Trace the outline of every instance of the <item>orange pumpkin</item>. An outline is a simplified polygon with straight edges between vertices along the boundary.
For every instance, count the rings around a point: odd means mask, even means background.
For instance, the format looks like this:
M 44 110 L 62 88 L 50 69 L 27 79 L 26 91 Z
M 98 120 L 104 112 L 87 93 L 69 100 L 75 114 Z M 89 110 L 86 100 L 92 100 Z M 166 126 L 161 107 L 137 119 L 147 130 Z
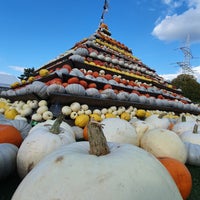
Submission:
M 84 80 L 80 80 L 79 83 L 80 84 L 86 89 L 88 87 L 88 83 Z
M 86 125 L 83 130 L 83 137 L 87 142 L 88 140 L 88 130 L 87 125 Z
M 168 171 L 174 180 L 178 188 L 183 199 L 185 200 L 189 197 L 192 187 L 192 178 L 190 173 L 186 166 L 181 162 L 175 159 L 167 157 L 160 157 L 162 158 L 158 158 L 158 159 Z
M 20 132 L 13 126 L 5 124 L 0 124 L 0 143 L 10 143 L 15 145 L 19 147 L 21 144 L 23 140 L 23 139 Z
M 72 84 L 77 83 L 78 85 L 79 81 L 79 78 L 77 77 L 71 77 L 73 78 L 69 78 L 67 82 L 68 84 Z

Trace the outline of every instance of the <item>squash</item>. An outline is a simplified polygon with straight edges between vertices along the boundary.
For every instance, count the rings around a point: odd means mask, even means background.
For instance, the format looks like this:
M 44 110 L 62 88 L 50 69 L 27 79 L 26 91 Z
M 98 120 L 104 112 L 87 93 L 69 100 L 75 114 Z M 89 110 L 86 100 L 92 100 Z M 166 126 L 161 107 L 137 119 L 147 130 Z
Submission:
M 0 181 L 4 180 L 15 171 L 16 167 L 16 159 L 18 148 L 17 146 L 9 143 L 3 143 L 1 144 L 0 145 L 0 177 Z
M 176 159 L 183 163 L 185 163 L 187 158 L 187 152 L 184 144 L 176 133 L 172 131 L 165 129 L 158 128 L 154 128 L 154 129 L 149 130 L 142 136 L 141 141 L 141 147 L 152 154 L 157 157 L 168 157 Z
M 108 142 L 127 143 L 132 144 L 138 146 L 139 144 L 138 137 L 137 139 L 137 134 L 135 129 L 130 123 L 125 120 L 118 118 L 105 118 L 107 119 L 102 120 L 104 134 Z
M 182 198 L 173 180 L 167 171 L 157 159 L 142 149 L 129 144 L 107 143 L 103 134 L 101 126 L 95 122 L 91 122 L 89 125 L 90 142 L 78 142 L 68 145 L 63 146 L 53 152 L 47 156 L 23 179 L 12 197 L 12 200 L 28 200 L 26 199 L 33 200 L 65 199 L 72 200 L 79 199 L 86 200 L 90 199 L 101 200 L 108 200 L 112 199 L 119 200 L 130 200 L 134 199 L 147 200 L 145 199 L 152 200 L 158 199 L 167 200 L 181 200 Z
M 49 70 L 45 69 L 40 69 L 39 71 L 39 75 L 42 77 L 44 77 L 50 74 Z
M 187 158 L 186 163 L 191 165 L 200 166 L 200 146 L 199 144 L 195 144 L 188 142 L 184 142 L 185 145 L 187 150 Z
M 19 114 L 15 108 L 10 108 L 6 110 L 4 114 L 5 118 L 8 119 L 13 120 L 16 116 L 17 115 Z
M 182 196 L 183 200 L 186 200 L 189 196 L 191 192 L 192 188 L 192 178 L 190 172 L 185 165 L 181 162 L 175 159 L 166 157 L 161 157 L 163 158 L 158 158 L 159 160 L 164 166 L 170 174 L 175 182 Z
M 63 145 L 69 144 L 70 143 L 75 142 L 74 132 L 72 135 L 67 129 L 59 126 L 61 125 L 63 116 L 61 114 L 54 122 L 52 126 L 46 124 L 38 126 L 36 125 L 31 131 L 31 132 L 25 139 L 21 145 L 18 152 L 17 157 L 17 168 L 19 176 L 22 178 L 32 169 L 33 169 L 35 165 L 47 155 L 56 149 Z
M 27 121 L 23 120 L 20 120 L 16 119 L 14 120 L 8 120 L 8 123 L 16 128 L 20 133 L 23 139 L 27 136 L 29 132 L 32 127 L 31 126 Z
M 199 144 L 200 146 L 200 131 L 198 129 L 198 124 L 195 124 L 192 131 L 190 130 L 183 132 L 180 136 L 181 140 L 184 142 L 189 142 L 195 144 Z
M 75 119 L 75 120 L 74 124 L 79 127 L 83 128 L 84 127 L 88 124 L 89 120 L 90 119 L 88 115 L 84 114 L 80 114 L 82 115 L 78 115 Z
M 72 84 L 70 84 L 65 87 L 66 93 L 77 95 L 85 95 L 85 89 L 82 85 L 74 83 Z
M 6 124 L 0 124 L 0 143 L 10 143 L 16 145 L 18 147 L 20 146 L 23 140 L 23 139 L 20 133 L 14 126 Z
M 158 115 L 156 114 L 151 115 L 144 120 L 149 123 L 150 123 L 156 127 L 156 128 L 160 128 L 167 129 L 170 125 L 170 121 L 169 119 L 164 117 L 166 114 L 167 113 L 162 113 Z
M 65 93 L 65 89 L 64 86 L 57 84 L 52 84 L 48 86 L 46 91 L 48 95 L 51 95 L 53 93 Z

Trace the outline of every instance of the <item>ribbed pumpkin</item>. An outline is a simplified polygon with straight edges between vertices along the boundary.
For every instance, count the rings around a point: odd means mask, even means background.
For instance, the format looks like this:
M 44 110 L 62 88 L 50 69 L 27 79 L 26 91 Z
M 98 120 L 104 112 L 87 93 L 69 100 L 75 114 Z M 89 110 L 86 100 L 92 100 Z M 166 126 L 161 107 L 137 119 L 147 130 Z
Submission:
M 158 158 L 159 160 L 164 166 L 168 171 L 172 177 L 176 184 L 181 194 L 183 199 L 186 200 L 188 197 L 191 191 L 192 187 L 192 179 L 191 175 L 189 171 L 185 165 L 179 161 L 175 159 L 166 157 L 162 157 L 164 158 Z
M 7 143 L 3 143 L 1 144 L 0 145 L 0 177 L 0 181 L 6 178 L 13 173 L 16 167 L 16 158 L 18 149 L 15 145 Z
M 10 143 L 15 145 L 19 147 L 21 144 L 23 140 L 23 139 L 20 132 L 13 126 L 5 124 L 0 124 L 0 143 Z

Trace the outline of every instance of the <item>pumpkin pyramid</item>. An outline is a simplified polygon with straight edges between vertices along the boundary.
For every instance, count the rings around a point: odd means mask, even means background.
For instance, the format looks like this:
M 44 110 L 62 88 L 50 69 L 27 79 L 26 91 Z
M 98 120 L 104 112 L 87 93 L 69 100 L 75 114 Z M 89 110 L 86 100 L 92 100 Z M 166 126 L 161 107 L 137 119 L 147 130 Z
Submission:
M 133 106 L 137 108 L 152 110 L 171 111 L 178 113 L 183 113 L 199 114 L 200 108 L 194 104 L 187 98 L 183 96 L 181 90 L 177 89 L 157 74 L 156 71 L 150 68 L 137 58 L 127 46 L 112 38 L 108 27 L 105 23 L 101 23 L 98 29 L 90 36 L 75 44 L 72 48 L 35 71 L 36 75 L 23 82 L 13 85 L 13 88 L 7 91 L 3 91 L 0 96 L 10 98 L 12 101 L 21 99 L 25 100 L 32 99 L 47 99 L 53 105 L 62 105 L 77 101 L 81 103 L 86 103 L 90 106 L 94 107 L 108 107 L 112 105 L 119 106 Z

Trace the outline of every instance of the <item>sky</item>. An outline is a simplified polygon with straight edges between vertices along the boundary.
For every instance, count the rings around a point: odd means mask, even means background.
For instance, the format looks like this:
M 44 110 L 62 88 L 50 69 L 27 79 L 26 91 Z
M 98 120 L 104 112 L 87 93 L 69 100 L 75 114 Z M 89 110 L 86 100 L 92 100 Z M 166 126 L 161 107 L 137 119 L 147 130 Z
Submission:
M 92 35 L 98 28 L 103 10 L 104 0 L 4 0 L 0 0 L 0 74 L 9 74 L 17 77 L 24 73 L 24 68 L 39 68 L 71 48 L 79 41 Z M 177 63 L 189 61 L 194 74 L 200 82 L 200 0 L 176 0 L 178 1 L 166 0 L 108 0 L 108 11 L 104 16 L 104 21 L 108 26 L 113 38 L 119 41 L 132 49 L 133 55 L 137 57 L 145 64 L 156 71 L 159 75 L 164 77 L 165 79 L 170 80 L 182 72 L 181 68 Z M 182 50 L 186 46 L 191 56 L 186 56 Z

